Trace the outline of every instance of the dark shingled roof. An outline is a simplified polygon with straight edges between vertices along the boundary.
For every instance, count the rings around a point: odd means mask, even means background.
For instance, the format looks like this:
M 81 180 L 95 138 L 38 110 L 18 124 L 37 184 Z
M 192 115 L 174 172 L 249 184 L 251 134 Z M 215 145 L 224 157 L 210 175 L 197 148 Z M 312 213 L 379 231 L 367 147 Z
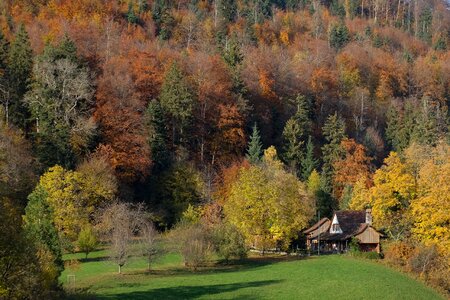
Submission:
M 328 221 L 330 220 L 327 218 L 323 218 L 320 220 L 311 227 L 303 231 L 303 233 L 307 234 L 315 230 L 321 226 L 323 224 Z
M 335 212 L 341 229 L 343 233 L 331 233 L 328 231 L 321 234 L 320 239 L 323 240 L 336 241 L 340 241 L 348 239 L 363 232 L 370 225 L 365 222 L 366 213 L 364 210 L 358 211 L 346 210 L 344 211 L 339 211 Z M 304 233 L 310 232 L 316 229 L 328 219 L 324 218 L 310 228 L 304 231 Z M 315 237 L 309 237 L 312 238 L 317 238 Z

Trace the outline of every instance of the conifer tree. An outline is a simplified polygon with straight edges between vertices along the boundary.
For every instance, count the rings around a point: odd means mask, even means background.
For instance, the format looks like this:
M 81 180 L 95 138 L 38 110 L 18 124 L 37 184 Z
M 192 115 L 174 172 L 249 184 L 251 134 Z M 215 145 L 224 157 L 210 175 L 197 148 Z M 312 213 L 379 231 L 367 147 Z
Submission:
M 184 76 L 177 63 L 173 63 L 165 76 L 160 95 L 160 101 L 161 107 L 171 121 L 173 143 L 183 145 L 183 143 L 187 141 L 188 135 L 187 130 L 191 122 L 193 116 L 194 102 L 194 97 L 190 90 L 189 85 Z
M 296 107 L 296 113 L 287 122 L 283 131 L 283 137 L 285 140 L 284 159 L 298 175 L 301 175 L 301 163 L 305 156 L 305 151 L 304 146 L 306 142 L 306 138 L 310 132 L 311 128 L 311 121 L 309 117 L 308 103 L 306 98 L 299 94 L 293 101 Z
M 322 147 L 323 163 L 322 171 L 323 181 L 323 187 L 325 192 L 331 193 L 331 185 L 333 174 L 333 164 L 342 154 L 342 150 L 340 144 L 346 135 L 345 134 L 345 123 L 343 119 L 335 113 L 335 114 L 329 116 L 326 121 L 322 129 L 323 131 L 323 135 L 327 143 Z
M 347 27 L 344 23 L 340 23 L 338 24 L 332 25 L 329 32 L 329 43 L 331 47 L 337 50 L 338 50 L 344 47 L 350 40 L 350 36 L 349 31 Z
M 256 164 L 260 162 L 261 161 L 262 153 L 262 145 L 259 131 L 257 127 L 256 122 L 253 127 L 252 135 L 250 136 L 250 140 L 248 144 L 247 152 L 246 157 L 251 164 Z
M 33 58 L 30 40 L 24 25 L 21 24 L 10 47 L 8 63 L 8 70 L 9 76 L 11 104 L 10 107 L 10 120 L 21 128 L 25 127 L 26 120 L 28 117 L 28 112 L 22 101 L 23 96 L 27 91 L 31 78 L 33 62 Z
M 149 141 L 151 150 L 151 154 L 153 163 L 153 169 L 158 172 L 163 170 L 168 167 L 169 163 L 170 157 L 167 146 L 166 121 L 160 104 L 157 100 L 153 100 L 148 104 L 147 114 L 149 130 Z
M 136 24 L 138 22 L 138 18 L 135 13 L 134 10 L 134 6 L 132 1 L 129 1 L 128 6 L 128 10 L 126 15 L 128 23 L 131 24 Z
M 307 180 L 312 172 L 317 166 L 318 162 L 314 157 L 314 144 L 312 143 L 312 139 L 309 135 L 308 140 L 308 141 L 306 145 L 306 153 L 304 158 L 301 162 L 301 177 L 303 180 Z
M 9 44 L 7 40 L 0 29 L 0 103 L 4 106 L 5 120 L 7 125 L 9 122 L 9 110 L 10 100 L 9 93 L 8 72 L 7 67 L 8 69 L 8 60 Z

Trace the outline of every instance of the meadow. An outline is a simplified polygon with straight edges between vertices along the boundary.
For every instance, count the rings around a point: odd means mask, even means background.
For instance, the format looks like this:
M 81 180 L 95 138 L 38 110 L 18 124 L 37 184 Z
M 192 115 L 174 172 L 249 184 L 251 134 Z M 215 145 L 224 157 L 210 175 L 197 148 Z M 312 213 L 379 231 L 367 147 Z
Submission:
M 83 254 L 71 254 L 65 256 L 65 260 L 78 259 L 80 263 L 65 270 L 60 279 L 73 299 L 248 299 L 414 299 L 444 299 L 441 295 L 412 278 L 375 262 L 337 255 L 305 258 L 269 257 L 252 256 L 243 261 L 226 264 L 218 262 L 194 272 L 183 267 L 181 257 L 176 254 L 168 254 L 156 261 L 148 272 L 146 261 L 139 259 L 134 259 L 123 268 L 123 274 L 117 274 L 117 267 L 107 259 L 107 252 L 103 250 L 92 253 L 86 260 Z M 75 274 L 75 282 L 71 276 Z

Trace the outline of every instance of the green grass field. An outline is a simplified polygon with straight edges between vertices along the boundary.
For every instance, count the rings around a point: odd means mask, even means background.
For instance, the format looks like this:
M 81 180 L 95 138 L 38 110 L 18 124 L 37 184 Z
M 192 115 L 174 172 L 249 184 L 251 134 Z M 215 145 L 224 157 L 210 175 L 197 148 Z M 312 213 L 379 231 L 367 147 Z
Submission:
M 118 275 L 116 266 L 105 260 L 106 251 L 98 251 L 90 255 L 89 259 L 74 269 L 66 269 L 60 279 L 67 288 L 67 275 L 71 274 L 75 275 L 75 289 L 91 295 L 85 298 L 106 299 L 274 299 L 419 299 L 445 299 L 436 292 L 404 274 L 399 273 L 375 262 L 359 260 L 343 256 L 326 256 L 303 259 L 269 258 L 254 257 L 235 265 L 212 266 L 196 272 L 191 272 L 183 267 L 179 256 L 175 254 L 167 255 L 154 264 L 152 272 L 146 272 L 146 263 L 142 260 L 134 260 L 123 269 L 124 275 Z M 83 254 L 65 255 L 65 259 L 83 258 Z M 77 294 L 73 298 L 78 300 L 81 296 Z

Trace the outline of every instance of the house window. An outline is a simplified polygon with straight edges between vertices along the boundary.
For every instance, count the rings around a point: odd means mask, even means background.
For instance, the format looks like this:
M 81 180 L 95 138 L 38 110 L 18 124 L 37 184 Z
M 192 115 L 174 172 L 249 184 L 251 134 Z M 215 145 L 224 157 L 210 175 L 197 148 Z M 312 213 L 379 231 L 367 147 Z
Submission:
M 340 227 L 339 224 L 333 224 L 332 227 L 332 232 L 335 232 L 333 233 L 338 232 L 340 231 Z

